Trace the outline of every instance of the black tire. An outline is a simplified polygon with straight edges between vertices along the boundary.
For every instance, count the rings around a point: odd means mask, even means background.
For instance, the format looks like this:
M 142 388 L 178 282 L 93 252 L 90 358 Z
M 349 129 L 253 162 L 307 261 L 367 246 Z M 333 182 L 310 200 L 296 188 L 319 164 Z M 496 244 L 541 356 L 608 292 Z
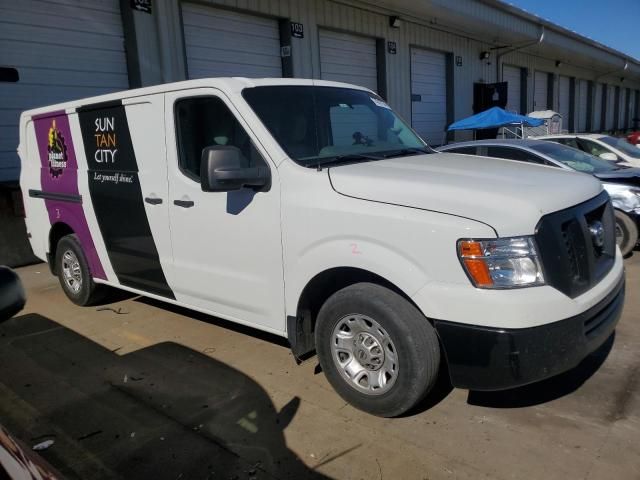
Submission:
M 623 256 L 627 256 L 635 247 L 638 241 L 638 227 L 636 224 L 628 215 L 621 211 L 615 209 L 616 235 L 616 240 Z
M 377 416 L 394 417 L 407 412 L 424 398 L 436 382 L 440 364 L 440 348 L 435 329 L 416 307 L 396 292 L 376 284 L 368 283 L 358 283 L 340 290 L 331 296 L 320 309 L 317 320 L 315 336 L 319 360 L 327 379 L 340 396 L 356 408 Z M 332 345 L 334 341 L 334 331 L 342 323 L 367 318 L 374 319 L 382 330 L 375 326 L 372 332 L 378 331 L 391 340 L 393 349 L 389 348 L 397 360 L 397 370 L 395 378 L 386 391 L 378 394 L 364 393 L 341 373 L 337 357 L 343 354 L 348 359 L 348 354 L 337 352 L 335 360 Z M 355 346 L 354 359 L 360 354 Z M 346 335 L 353 335 L 347 328 Z
M 65 236 L 59 240 L 56 250 L 56 271 L 63 290 L 69 299 L 74 303 L 81 306 L 88 306 L 98 302 L 104 297 L 104 287 L 96 284 L 93 280 L 89 270 L 88 263 L 76 234 L 71 234 Z M 63 266 L 63 260 L 68 251 L 72 253 L 78 260 L 80 280 L 78 283 L 79 287 L 76 292 L 65 280 L 65 272 Z

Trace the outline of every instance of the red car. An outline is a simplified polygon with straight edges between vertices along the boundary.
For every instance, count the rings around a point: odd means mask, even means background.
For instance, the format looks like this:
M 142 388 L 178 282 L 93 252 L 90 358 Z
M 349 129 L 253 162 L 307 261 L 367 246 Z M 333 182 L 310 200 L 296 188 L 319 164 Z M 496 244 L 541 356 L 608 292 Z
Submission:
M 631 133 L 627 136 L 627 138 L 628 142 L 634 145 L 638 145 L 640 142 L 640 131 L 635 131 Z

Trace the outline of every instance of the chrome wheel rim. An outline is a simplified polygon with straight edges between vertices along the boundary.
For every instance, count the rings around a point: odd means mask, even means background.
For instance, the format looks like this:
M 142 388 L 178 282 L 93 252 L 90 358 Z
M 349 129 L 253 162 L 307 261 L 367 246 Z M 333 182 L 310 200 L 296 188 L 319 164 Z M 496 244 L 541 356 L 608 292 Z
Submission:
M 353 388 L 362 393 L 369 395 L 382 395 L 391 389 L 395 383 L 398 375 L 398 366 L 397 351 L 389 335 L 378 322 L 367 316 L 359 314 L 353 314 L 344 317 L 338 321 L 333 331 L 331 339 L 331 351 L 334 362 L 343 379 Z
M 615 227 L 615 237 L 617 245 L 619 246 L 623 243 L 624 239 L 624 232 L 622 228 L 618 222 L 616 222 Z
M 66 250 L 62 256 L 62 272 L 64 281 L 67 287 L 72 293 L 77 294 L 80 290 L 82 286 L 82 271 L 76 254 L 70 250 Z

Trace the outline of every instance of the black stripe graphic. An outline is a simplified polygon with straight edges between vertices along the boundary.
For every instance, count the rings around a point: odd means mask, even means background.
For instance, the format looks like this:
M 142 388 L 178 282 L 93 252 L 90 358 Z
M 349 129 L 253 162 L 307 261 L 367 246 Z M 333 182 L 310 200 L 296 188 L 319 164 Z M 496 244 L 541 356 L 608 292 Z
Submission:
M 122 285 L 174 299 L 174 294 L 167 283 L 145 211 L 138 175 L 138 167 L 133 148 L 125 110 L 121 102 L 108 102 L 77 109 L 78 113 L 85 151 L 88 163 L 89 190 L 93 206 L 112 266 L 119 281 Z

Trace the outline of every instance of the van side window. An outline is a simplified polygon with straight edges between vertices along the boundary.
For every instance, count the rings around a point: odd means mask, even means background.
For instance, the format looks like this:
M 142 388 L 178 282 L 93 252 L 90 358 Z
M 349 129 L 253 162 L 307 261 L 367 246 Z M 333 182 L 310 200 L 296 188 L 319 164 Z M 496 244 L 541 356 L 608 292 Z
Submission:
M 250 137 L 226 105 L 220 98 L 212 96 L 202 96 L 181 99 L 176 102 L 174 108 L 179 165 L 183 173 L 198 182 L 200 178 L 200 168 L 202 151 L 205 147 L 219 145 L 237 146 L 247 161 L 248 166 L 266 165 L 264 160 L 252 143 Z

